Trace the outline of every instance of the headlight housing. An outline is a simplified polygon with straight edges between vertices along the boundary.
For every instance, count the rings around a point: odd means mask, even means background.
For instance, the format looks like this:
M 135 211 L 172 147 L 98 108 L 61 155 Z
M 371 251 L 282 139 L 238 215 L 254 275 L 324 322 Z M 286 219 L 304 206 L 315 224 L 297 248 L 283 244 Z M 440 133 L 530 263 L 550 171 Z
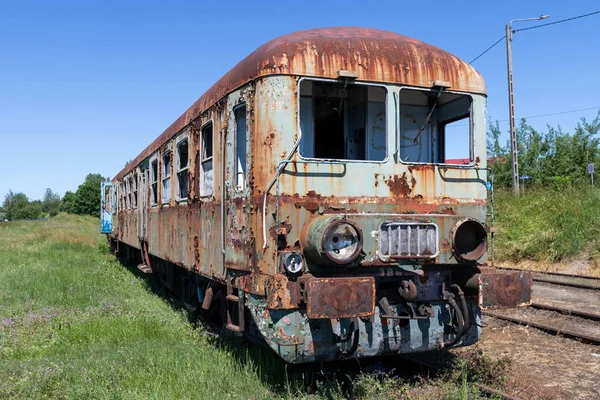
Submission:
M 304 266 L 304 264 L 302 256 L 296 252 L 282 252 L 281 257 L 282 265 L 286 272 L 293 275 L 297 274 L 301 272 Z
M 483 256 L 487 249 L 487 233 L 485 227 L 478 221 L 470 218 L 459 221 L 452 230 L 452 241 L 455 254 L 462 260 L 471 262 L 476 261 Z
M 347 265 L 353 263 L 358 258 L 362 251 L 363 247 L 363 239 L 361 230 L 354 222 L 345 218 L 333 217 L 322 217 L 312 220 L 305 228 L 303 238 L 303 246 L 305 254 L 312 261 L 319 264 L 332 265 Z

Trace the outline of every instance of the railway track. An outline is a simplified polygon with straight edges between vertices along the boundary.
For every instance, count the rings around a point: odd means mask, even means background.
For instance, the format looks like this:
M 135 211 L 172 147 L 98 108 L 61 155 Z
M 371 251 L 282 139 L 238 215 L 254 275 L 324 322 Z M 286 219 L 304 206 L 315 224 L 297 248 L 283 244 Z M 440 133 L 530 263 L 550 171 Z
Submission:
M 569 274 L 554 272 L 542 272 L 532 271 L 534 284 L 534 300 L 529 309 L 493 311 L 485 311 L 483 314 L 516 324 L 527 326 L 555 335 L 594 345 L 600 345 L 600 310 L 598 292 L 600 288 L 600 278 L 590 276 Z M 517 269 L 500 267 L 499 269 L 512 270 Z
M 551 325 L 525 319 L 503 314 L 497 312 L 485 311 L 483 314 L 496 318 L 520 325 L 526 326 L 538 329 L 550 334 L 580 341 L 580 342 L 595 345 L 600 345 L 600 336 L 591 335 Z M 600 318 L 600 316 L 595 316 L 595 318 Z
M 541 282 L 564 286 L 586 289 L 596 290 L 600 290 L 600 277 L 552 272 L 548 272 L 528 271 L 533 273 L 533 282 Z M 497 269 L 504 270 L 519 270 L 521 269 L 502 267 L 496 267 Z

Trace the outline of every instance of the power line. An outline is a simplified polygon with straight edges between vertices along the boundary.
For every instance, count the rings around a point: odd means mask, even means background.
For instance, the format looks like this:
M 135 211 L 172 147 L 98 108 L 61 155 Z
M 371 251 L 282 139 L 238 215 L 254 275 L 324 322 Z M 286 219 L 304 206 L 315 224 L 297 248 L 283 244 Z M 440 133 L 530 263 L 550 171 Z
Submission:
M 513 30 L 513 33 L 528 30 L 535 29 L 551 25 L 553 25 L 570 21 L 586 17 L 597 14 L 600 14 L 600 10 L 598 11 L 578 16 L 556 21 L 543 24 L 537 25 L 530 27 Z
M 482 56 L 494 47 L 499 43 L 506 38 L 506 35 L 504 35 L 498 40 L 484 51 L 481 53 L 471 61 L 468 63 L 471 64 Z
M 600 109 L 600 106 L 595 106 L 597 107 L 592 107 L 588 108 L 573 110 L 566 111 L 547 114 L 532 116 L 525 117 L 521 117 L 519 118 L 531 119 L 545 117 L 557 115 L 567 114 L 570 113 L 577 112 Z M 501 122 L 505 122 L 509 120 L 501 120 L 503 121 L 498 121 Z
M 597 14 L 600 14 L 600 10 L 598 11 L 582 15 L 561 20 L 547 23 L 525 28 L 515 30 L 511 31 L 514 33 L 527 30 L 535 29 L 551 25 L 553 25 L 570 21 L 590 16 Z M 481 57 L 494 47 L 504 39 L 507 37 L 505 35 L 502 37 L 472 60 L 468 63 L 471 64 L 475 61 Z
M 595 106 L 597 107 L 592 107 L 574 110 L 565 111 L 553 113 L 538 115 L 532 116 L 520 117 L 517 119 L 531 119 L 552 116 L 566 114 L 570 113 L 586 111 L 593 110 L 600 110 L 600 106 Z M 468 126 L 470 124 L 457 124 L 455 125 L 449 125 L 448 127 Z M 495 120 L 498 122 L 505 122 L 510 121 L 507 119 L 503 119 L 505 120 Z

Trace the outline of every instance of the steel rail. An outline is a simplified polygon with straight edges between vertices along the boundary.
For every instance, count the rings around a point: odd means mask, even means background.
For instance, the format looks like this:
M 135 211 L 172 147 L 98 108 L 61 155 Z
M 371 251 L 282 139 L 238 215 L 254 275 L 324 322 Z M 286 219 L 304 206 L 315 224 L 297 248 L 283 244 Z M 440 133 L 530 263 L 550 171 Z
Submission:
M 564 281 L 543 278 L 532 276 L 532 280 L 536 282 L 548 283 L 563 286 L 595 290 L 600 290 L 600 285 L 592 285 L 584 283 L 580 283 Z
M 533 308 L 551 311 L 558 312 L 564 314 L 592 320 L 596 321 L 600 321 L 600 314 L 589 313 L 587 312 L 570 309 L 558 307 L 546 304 L 536 303 L 534 302 L 529 306 Z
M 596 345 L 600 345 L 600 338 L 567 330 L 565 330 L 547 325 L 504 315 L 488 311 L 484 311 L 485 315 L 517 324 L 528 326 L 544 331 L 551 334 L 571 339 L 575 339 L 585 343 Z
M 556 272 L 538 271 L 524 269 L 505 267 L 496 267 L 495 268 L 504 270 L 508 270 L 523 271 L 530 272 L 536 274 L 548 275 L 564 277 L 587 279 L 600 281 L 600 277 L 585 275 L 572 274 Z

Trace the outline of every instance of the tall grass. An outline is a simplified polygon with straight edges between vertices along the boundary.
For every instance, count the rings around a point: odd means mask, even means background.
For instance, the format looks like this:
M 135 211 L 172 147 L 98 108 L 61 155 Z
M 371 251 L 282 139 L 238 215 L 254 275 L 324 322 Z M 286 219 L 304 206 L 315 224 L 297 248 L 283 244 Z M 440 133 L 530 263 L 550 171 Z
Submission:
M 514 197 L 510 190 L 497 190 L 495 196 L 495 211 L 496 223 L 495 248 L 496 258 L 500 261 L 506 260 L 517 261 L 525 259 L 540 261 L 558 261 L 572 257 L 596 258 L 598 254 L 600 226 L 600 192 L 589 187 L 569 187 L 560 189 L 544 188 L 527 189 L 520 197 Z
M 108 253 L 104 238 L 98 234 L 98 220 L 93 218 L 61 215 L 48 221 L 0 223 L 0 398 L 266 398 L 279 397 L 280 393 L 260 377 L 259 367 L 251 361 L 241 362 L 226 345 L 215 345 L 197 331 L 193 331 L 186 313 L 171 306 L 168 301 L 152 293 L 144 279 L 123 267 Z

